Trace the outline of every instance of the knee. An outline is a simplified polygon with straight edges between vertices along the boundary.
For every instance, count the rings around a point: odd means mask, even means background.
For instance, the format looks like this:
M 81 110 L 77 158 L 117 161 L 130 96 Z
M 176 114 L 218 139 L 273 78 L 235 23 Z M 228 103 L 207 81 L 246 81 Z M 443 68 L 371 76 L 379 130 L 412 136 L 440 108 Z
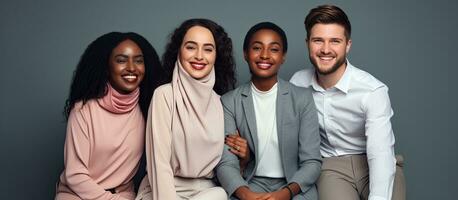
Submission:
M 221 187 L 213 187 L 211 188 L 206 190 L 200 193 L 191 199 L 200 200 L 227 200 L 228 198 L 226 191 Z
M 221 187 L 216 187 L 211 190 L 213 190 L 212 192 L 216 198 L 214 199 L 227 199 L 228 197 L 228 196 L 225 190 Z

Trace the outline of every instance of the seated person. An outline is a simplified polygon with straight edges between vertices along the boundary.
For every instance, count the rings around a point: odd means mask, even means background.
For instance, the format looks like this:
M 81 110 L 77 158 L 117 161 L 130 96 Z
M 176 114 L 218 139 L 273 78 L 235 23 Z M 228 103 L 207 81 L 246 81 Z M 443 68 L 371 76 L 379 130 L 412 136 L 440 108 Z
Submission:
M 310 89 L 297 87 L 277 77 L 278 71 L 285 59 L 287 48 L 287 40 L 284 31 L 275 24 L 268 22 L 263 22 L 252 27 L 246 35 L 243 47 L 245 59 L 248 63 L 251 74 L 251 81 L 222 96 L 221 98 L 224 110 L 225 134 L 235 133 L 238 129 L 241 137 L 245 139 L 249 149 L 248 156 L 237 153 L 244 144 L 233 138 L 227 144 L 232 149 L 225 148 L 221 160 L 216 168 L 217 177 L 221 185 L 232 199 L 318 199 L 315 183 L 319 176 L 321 167 L 321 156 L 319 150 L 320 142 L 316 109 Z M 241 173 L 238 156 L 240 156 L 246 165 Z
M 213 182 L 214 174 L 214 169 L 221 157 L 224 146 L 224 118 L 220 95 L 232 88 L 235 82 L 231 40 L 221 26 L 208 19 L 190 19 L 183 22 L 172 34 L 163 57 L 163 66 L 166 71 L 165 77 L 168 83 L 158 87 L 154 93 L 151 103 L 146 128 L 146 145 L 147 173 L 142 182 L 136 200 L 173 200 L 177 199 L 196 200 L 226 200 L 227 196 L 224 190 Z
M 388 87 L 368 73 L 352 65 L 346 58 L 352 44 L 351 37 L 351 26 L 347 16 L 340 8 L 332 5 L 323 5 L 311 10 L 305 20 L 305 26 L 307 33 L 307 44 L 310 60 L 314 68 L 296 72 L 291 79 L 291 83 L 302 87 L 311 88 L 318 112 L 321 140 L 321 154 L 324 158 L 321 175 L 317 183 L 319 198 L 323 200 L 356 200 L 360 199 L 379 200 L 400 200 L 405 199 L 404 181 L 401 168 L 396 168 L 396 160 L 394 154 L 394 148 L 395 140 L 390 120 L 393 114 L 388 93 Z
M 157 53 L 148 41 L 143 37 L 135 33 L 128 33 L 112 32 L 100 36 L 87 47 L 76 68 L 65 108 L 65 114 L 67 118 L 67 130 L 64 151 L 64 160 L 65 168 L 60 177 L 56 190 L 55 200 L 78 200 L 82 199 L 103 200 L 109 199 L 128 200 L 133 200 L 135 196 L 133 178 L 138 169 L 144 148 L 145 124 L 149 103 L 155 89 L 160 83 L 161 67 Z

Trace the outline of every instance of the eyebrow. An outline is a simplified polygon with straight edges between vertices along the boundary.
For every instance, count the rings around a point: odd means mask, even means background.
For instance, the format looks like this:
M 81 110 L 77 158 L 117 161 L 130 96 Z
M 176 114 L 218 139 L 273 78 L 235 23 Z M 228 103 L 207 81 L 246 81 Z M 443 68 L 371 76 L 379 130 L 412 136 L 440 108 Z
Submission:
M 325 38 L 321 37 L 311 37 L 310 40 L 318 39 L 325 40 Z M 337 38 L 328 38 L 331 40 L 342 40 L 342 41 L 346 39 L 339 38 L 335 37 Z
M 185 45 L 189 43 L 196 45 L 198 45 L 198 43 L 194 41 L 187 41 L 184 43 Z M 204 43 L 203 46 L 210 46 L 214 48 L 216 47 L 211 43 Z
M 271 45 L 275 44 L 281 46 L 282 44 L 278 42 L 275 41 L 268 44 Z M 254 41 L 253 44 L 261 44 L 262 46 L 263 43 L 259 41 Z
M 120 57 L 127 58 L 130 56 L 123 54 L 118 54 L 113 57 Z M 143 54 L 141 54 L 133 56 L 135 58 L 144 57 Z
M 310 40 L 319 39 L 324 39 L 321 37 L 310 37 L 309 41 Z

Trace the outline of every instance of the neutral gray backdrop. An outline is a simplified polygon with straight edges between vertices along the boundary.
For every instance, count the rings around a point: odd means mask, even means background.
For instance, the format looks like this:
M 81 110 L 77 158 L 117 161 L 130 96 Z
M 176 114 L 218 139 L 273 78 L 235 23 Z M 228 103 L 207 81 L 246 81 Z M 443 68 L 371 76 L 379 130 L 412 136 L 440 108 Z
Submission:
M 261 21 L 272 21 L 286 30 L 290 47 L 286 61 L 281 70 L 280 76 L 288 80 L 296 70 L 310 67 L 304 42 L 305 36 L 303 20 L 310 9 L 320 4 L 331 3 L 338 5 L 347 12 L 353 27 L 353 44 L 349 57 L 352 64 L 371 73 L 389 86 L 392 104 L 395 114 L 392 121 L 396 139 L 396 153 L 404 155 L 408 199 L 456 199 L 456 192 L 458 176 L 457 85 L 457 61 L 458 2 L 453 0 L 427 1 L 408 0 L 402 1 L 298 1 L 263 0 L 227 1 L 214 0 L 120 1 L 0 1 L 0 63 L 1 68 L 0 129 L 0 168 L 0 199 L 52 199 L 54 195 L 54 186 L 63 168 L 63 148 L 66 124 L 63 118 L 62 112 L 74 68 L 86 46 L 98 36 L 111 31 L 132 31 L 137 32 L 149 39 L 159 54 L 163 53 L 167 35 L 185 19 L 196 17 L 210 18 L 223 26 L 233 40 L 237 65 L 239 83 L 248 81 L 249 73 L 242 57 L 242 40 L 249 27 Z

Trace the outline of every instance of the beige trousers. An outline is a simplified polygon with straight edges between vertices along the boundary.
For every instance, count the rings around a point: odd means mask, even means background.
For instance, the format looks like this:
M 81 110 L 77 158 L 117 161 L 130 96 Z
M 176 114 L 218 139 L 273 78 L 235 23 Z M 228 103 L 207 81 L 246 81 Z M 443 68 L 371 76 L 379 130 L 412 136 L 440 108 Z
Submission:
M 364 155 L 351 155 L 347 156 L 323 158 L 322 168 L 320 177 L 317 183 L 318 193 L 320 200 L 367 200 L 369 193 L 369 170 L 367 162 L 367 157 Z M 392 196 L 392 200 L 406 200 L 405 178 L 402 169 L 403 165 L 403 160 L 402 156 L 396 156 L 397 163 Z
M 174 179 L 175 183 L 176 195 L 177 195 L 176 199 L 179 200 L 227 200 L 228 198 L 227 194 L 222 187 L 217 187 L 213 181 L 208 179 L 187 178 L 175 177 Z M 139 193 L 137 195 L 136 200 L 152 200 L 151 192 L 151 188 L 149 185 L 147 175 L 141 182 L 139 189 Z
M 55 200 L 83 200 L 78 195 L 71 190 L 68 186 L 64 185 L 59 181 L 56 185 L 56 193 Z M 121 196 L 120 200 L 121 199 L 132 200 L 135 198 L 134 185 L 132 181 L 129 182 L 129 183 L 119 186 L 116 188 L 114 188 L 115 192 Z

